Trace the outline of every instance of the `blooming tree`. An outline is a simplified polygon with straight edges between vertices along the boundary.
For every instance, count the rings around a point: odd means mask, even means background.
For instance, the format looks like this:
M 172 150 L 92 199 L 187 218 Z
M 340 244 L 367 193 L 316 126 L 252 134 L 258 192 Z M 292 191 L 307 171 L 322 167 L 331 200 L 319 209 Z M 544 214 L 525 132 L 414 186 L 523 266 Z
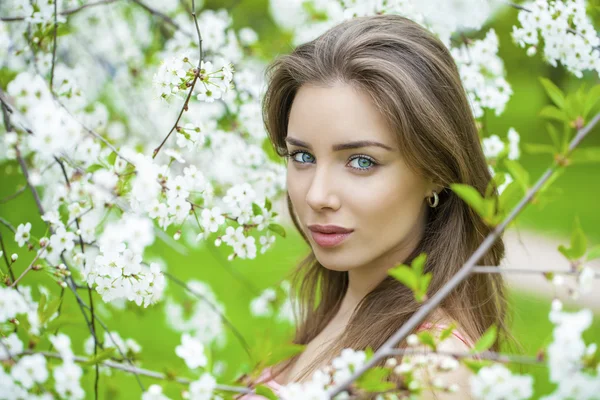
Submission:
M 0 163 L 20 171 L 24 185 L 2 202 L 16 201 L 27 192 L 35 201 L 37 218 L 26 222 L 11 214 L 0 216 L 3 233 L 0 238 L 3 265 L 0 292 L 0 398 L 85 398 L 80 378 L 88 369 L 95 377 L 94 393 L 97 398 L 99 377 L 117 370 L 131 374 L 140 385 L 142 399 L 167 399 L 159 380 L 170 379 L 182 385 L 182 396 L 192 399 L 220 399 L 255 390 L 269 399 L 276 396 L 264 385 L 251 390 L 236 382 L 219 381 L 224 363 L 211 357 L 211 346 L 226 346 L 223 330 L 232 329 L 244 341 L 209 285 L 199 280 L 182 281 L 168 271 L 164 259 L 147 255 L 158 239 L 188 249 L 207 244 L 226 247 L 229 259 L 254 259 L 268 251 L 278 237 L 286 237 L 275 204 L 285 192 L 285 168 L 270 151 L 260 109 L 265 61 L 259 57 L 260 39 L 252 27 L 235 28 L 228 10 L 204 9 L 199 2 L 164 0 L 4 0 L 0 5 L 0 94 L 3 122 L 0 128 Z M 528 144 L 527 151 L 554 156 L 552 167 L 534 184 L 520 162 L 520 135 L 513 127 L 505 134 L 488 132 L 482 122 L 486 112 L 500 117 L 513 93 L 498 51 L 500 44 L 492 22 L 501 9 L 516 9 L 518 19 L 512 31 L 513 45 L 555 67 L 560 64 L 575 77 L 600 73 L 600 41 L 582 0 L 539 0 L 521 5 L 489 0 L 391 0 L 270 0 L 272 17 L 295 45 L 311 39 L 344 20 L 364 15 L 401 14 L 432 30 L 452 52 L 482 136 L 482 146 L 500 193 L 499 201 L 462 184 L 451 188 L 495 229 L 457 275 L 460 281 L 472 273 L 501 273 L 500 268 L 475 266 L 476 261 L 527 204 L 547 201 L 552 183 L 570 163 L 600 160 L 598 148 L 576 148 L 600 118 L 591 114 L 600 98 L 600 86 L 564 93 L 548 79 L 539 80 L 553 103 L 541 110 L 540 116 L 548 120 L 552 144 Z M 600 390 L 600 350 L 580 337 L 593 321 L 589 309 L 569 314 L 556 299 L 548 319 L 554 324 L 553 341 L 537 359 L 488 352 L 497 335 L 493 326 L 468 354 L 445 354 L 439 350 L 454 326 L 435 337 L 428 333 L 408 335 L 453 288 L 450 284 L 428 299 L 427 276 L 421 273 L 426 254 L 409 266 L 398 266 L 389 272 L 412 289 L 423 307 L 377 352 L 346 349 L 329 366 L 316 372 L 308 382 L 287 384 L 278 395 L 286 399 L 317 399 L 359 397 L 367 392 L 378 392 L 380 398 L 407 398 L 418 394 L 427 386 L 439 391 L 457 391 L 455 384 L 444 381 L 444 374 L 464 363 L 475 371 L 470 383 L 473 397 L 484 399 L 525 399 L 534 397 L 532 376 L 513 374 L 504 364 L 524 362 L 545 363 L 557 390 L 545 399 L 596 399 Z M 126 313 L 133 307 L 154 307 L 163 303 L 172 328 L 181 333 L 181 343 L 171 350 L 189 369 L 185 377 L 144 369 L 140 363 L 141 347 L 134 338 L 124 339 L 106 323 L 100 309 Z M 558 248 L 573 268 L 567 273 L 546 273 L 556 286 L 566 286 L 573 297 L 588 292 L 597 273 L 586 263 L 600 256 L 599 246 L 589 248 L 577 220 L 569 247 Z M 288 283 L 263 291 L 246 307 L 259 318 L 275 315 L 281 321 L 293 320 Z M 61 304 L 66 297 L 74 298 L 81 314 L 77 320 L 88 333 L 83 353 L 76 355 L 69 336 L 61 332 Z M 36 288 L 24 285 L 24 276 L 43 273 L 47 283 Z M 166 295 L 167 282 L 185 293 L 185 300 Z M 431 349 L 428 355 L 410 351 L 421 344 Z M 139 377 L 158 379 L 147 388 Z M 40 237 L 32 232 L 32 225 L 44 232 Z M 396 350 L 404 339 L 409 347 Z

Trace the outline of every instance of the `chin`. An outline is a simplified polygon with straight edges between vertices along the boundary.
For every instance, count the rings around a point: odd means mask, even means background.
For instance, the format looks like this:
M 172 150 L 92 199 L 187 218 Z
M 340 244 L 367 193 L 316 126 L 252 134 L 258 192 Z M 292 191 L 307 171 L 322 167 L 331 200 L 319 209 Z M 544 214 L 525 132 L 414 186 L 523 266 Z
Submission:
M 348 261 L 344 259 L 344 257 L 333 255 L 319 256 L 316 252 L 315 255 L 320 264 L 325 268 L 332 271 L 345 272 L 356 268 L 359 266 L 354 262 L 357 260 Z

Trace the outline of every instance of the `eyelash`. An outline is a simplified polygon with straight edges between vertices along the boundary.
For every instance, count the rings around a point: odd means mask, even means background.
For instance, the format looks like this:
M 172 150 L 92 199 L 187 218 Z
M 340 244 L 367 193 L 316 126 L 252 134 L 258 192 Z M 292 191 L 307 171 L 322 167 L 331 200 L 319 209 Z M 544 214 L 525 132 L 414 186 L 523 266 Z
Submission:
M 372 164 L 370 167 L 366 168 L 362 168 L 350 167 L 353 169 L 360 171 L 369 171 L 379 165 L 372 157 L 362 154 L 356 154 L 358 155 L 354 155 L 348 160 L 350 161 L 361 158 L 369 160 Z M 287 157 L 291 157 L 293 162 L 295 162 L 301 164 L 305 164 L 304 162 L 300 162 L 294 159 L 294 156 L 299 153 L 302 153 L 311 154 L 307 152 L 302 150 L 295 150 L 290 153 L 286 154 Z

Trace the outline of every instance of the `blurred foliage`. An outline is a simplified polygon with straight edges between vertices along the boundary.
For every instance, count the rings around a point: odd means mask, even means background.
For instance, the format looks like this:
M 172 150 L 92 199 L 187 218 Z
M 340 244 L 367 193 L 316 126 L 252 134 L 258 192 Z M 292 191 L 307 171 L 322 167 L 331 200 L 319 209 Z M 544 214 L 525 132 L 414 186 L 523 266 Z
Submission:
M 159 239 L 146 256 L 159 255 L 167 261 L 168 270 L 184 281 L 195 278 L 209 283 L 218 299 L 224 304 L 227 316 L 242 333 L 252 348 L 274 346 L 291 337 L 292 328 L 282 323 L 253 318 L 249 311 L 249 302 L 265 288 L 277 284 L 309 250 L 293 228 L 287 238 L 278 238 L 272 250 L 254 260 L 236 260 L 228 262 L 222 248 L 205 247 L 188 254 L 180 254 Z M 493 23 L 500 42 L 499 54 L 505 62 L 507 76 L 514 93 L 504 113 L 499 116 L 486 114 L 483 123 L 486 132 L 504 137 L 511 126 L 521 134 L 521 143 L 550 143 L 544 120 L 538 116 L 541 108 L 552 103 L 538 77 L 545 76 L 566 93 L 577 89 L 584 82 L 589 87 L 598 83 L 598 76 L 589 72 L 582 81 L 570 75 L 561 67 L 555 68 L 543 63 L 539 54 L 531 58 L 511 42 L 510 33 L 518 12 L 507 6 Z M 528 207 L 517 222 L 517 228 L 525 227 L 545 234 L 565 237 L 570 233 L 574 218 L 578 216 L 583 230 L 592 242 L 600 242 L 600 214 L 596 209 L 600 190 L 600 168 L 596 163 L 570 166 L 554 183 L 564 194 L 542 208 Z M 146 309 L 128 305 L 125 313 L 111 313 L 98 296 L 94 295 L 100 317 L 124 338 L 132 337 L 142 345 L 143 368 L 176 374 L 186 370 L 184 362 L 175 355 L 174 349 L 180 342 L 179 334 L 168 328 L 163 303 Z M 280 30 L 269 15 L 267 0 L 206 0 L 205 8 L 226 8 L 231 12 L 236 28 L 251 27 L 257 31 L 261 43 L 253 50 L 267 62 L 276 56 L 291 51 L 291 35 Z M 528 354 L 533 355 L 551 340 L 551 324 L 548 320 L 549 303 L 536 297 L 510 292 L 510 301 L 514 309 L 513 333 Z M 230 379 L 240 366 L 249 369 L 252 363 L 233 333 L 227 329 L 227 345 L 222 349 L 214 348 L 212 357 L 227 362 L 223 378 Z M 132 375 L 114 371 L 111 377 L 101 376 L 101 398 L 139 398 L 140 391 Z M 31 194 L 26 191 L 15 200 L 0 204 L 0 215 L 9 218 L 14 225 L 39 219 Z M 66 296 L 62 311 L 73 324 L 60 328 L 74 338 L 73 350 L 82 355 L 83 341 L 89 336 L 84 325 L 79 323 L 82 317 L 72 296 Z M 10 195 L 23 186 L 24 180 L 15 162 L 0 165 L 0 198 Z M 527 154 L 522 148 L 521 162 L 534 181 L 552 163 L 552 157 L 547 154 Z M 549 393 L 552 386 L 548 383 L 546 367 L 524 366 L 513 370 L 531 373 L 536 379 L 535 387 L 538 394 Z M 597 127 L 585 140 L 581 147 L 600 146 L 600 133 Z M 40 274 L 31 273 L 24 280 L 25 285 L 47 284 L 48 280 Z M 83 382 L 87 393 L 93 397 L 93 370 L 87 370 Z M 588 339 L 600 337 L 600 322 L 596 321 L 584 336 Z M 164 385 L 168 396 L 178 397 L 181 386 L 172 382 Z M 25 259 L 25 252 L 9 240 L 7 254 L 15 252 Z M 600 18 L 598 1 L 591 1 L 591 12 L 597 22 Z M 167 295 L 173 296 L 180 291 L 169 283 Z M 41 234 L 41 225 L 35 223 L 31 234 Z M 146 387 L 158 381 L 141 377 Z M 12 234 L 1 225 L 0 232 L 7 238 Z M 53 287 L 51 292 L 58 293 L 61 288 Z

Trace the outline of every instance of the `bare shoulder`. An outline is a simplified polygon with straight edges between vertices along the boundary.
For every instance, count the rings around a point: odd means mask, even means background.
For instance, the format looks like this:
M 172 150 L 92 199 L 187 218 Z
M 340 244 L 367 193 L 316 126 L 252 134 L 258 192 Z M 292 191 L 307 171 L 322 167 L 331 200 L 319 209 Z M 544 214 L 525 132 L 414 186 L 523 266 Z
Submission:
M 438 390 L 432 390 L 431 386 L 423 388 L 420 399 L 429 400 L 468 400 L 472 399 L 470 389 L 470 378 L 474 373 L 460 362 L 457 367 L 451 371 L 443 372 L 439 372 L 434 376 L 429 376 L 430 383 L 437 379 L 445 386 L 454 386 L 456 390 L 451 393 Z M 452 335 L 438 345 L 438 350 L 442 352 L 465 353 L 471 349 L 463 341 Z M 423 347 L 423 351 L 429 351 Z

